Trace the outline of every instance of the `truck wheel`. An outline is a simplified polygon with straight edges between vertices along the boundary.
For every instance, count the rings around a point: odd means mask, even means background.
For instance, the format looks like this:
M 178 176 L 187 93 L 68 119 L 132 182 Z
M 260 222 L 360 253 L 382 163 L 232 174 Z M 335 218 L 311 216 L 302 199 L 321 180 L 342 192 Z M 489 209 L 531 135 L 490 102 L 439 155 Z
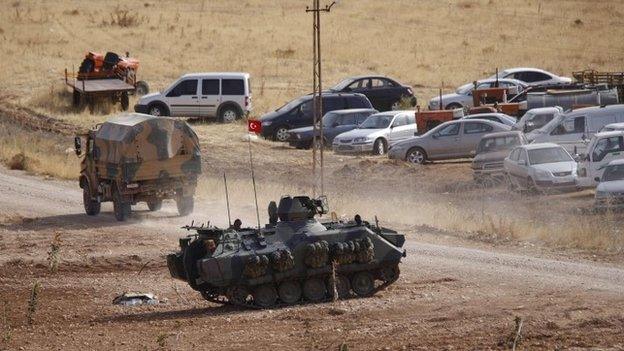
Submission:
M 160 198 L 159 200 L 147 201 L 147 205 L 150 211 L 157 211 L 161 209 L 163 201 Z
M 99 201 L 95 200 L 92 199 L 91 192 L 88 184 L 85 184 L 83 190 L 83 201 L 84 207 L 86 214 L 90 216 L 94 216 L 99 214 L 101 209 L 101 204 Z
M 145 95 L 149 93 L 149 86 L 147 82 L 143 81 L 138 81 L 136 84 L 135 89 L 135 93 L 137 96 L 141 96 Z
M 113 202 L 114 212 L 115 218 L 119 221 L 125 221 L 129 216 L 131 211 L 131 207 L 130 203 L 124 202 L 122 198 L 117 189 L 115 189 L 113 195 Z
M 121 106 L 123 111 L 127 111 L 129 107 L 129 99 L 128 92 L 122 92 L 121 95 L 120 100 Z
M 224 106 L 219 112 L 219 117 L 218 115 L 219 122 L 224 123 L 231 123 L 235 121 L 241 117 L 239 112 L 238 109 L 233 106 Z
M 187 197 L 179 197 L 176 201 L 177 208 L 180 216 L 186 216 L 193 212 L 194 206 L 194 198 L 191 196 Z

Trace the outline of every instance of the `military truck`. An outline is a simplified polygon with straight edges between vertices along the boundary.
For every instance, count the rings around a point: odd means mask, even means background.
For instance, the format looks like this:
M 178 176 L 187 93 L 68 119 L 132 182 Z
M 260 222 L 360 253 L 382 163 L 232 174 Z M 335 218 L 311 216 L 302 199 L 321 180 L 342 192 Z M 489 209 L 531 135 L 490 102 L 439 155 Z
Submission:
M 182 227 L 196 232 L 180 239 L 180 251 L 167 255 L 167 263 L 171 276 L 185 281 L 208 301 L 254 308 L 270 308 L 307 302 L 321 302 L 336 298 L 347 298 L 354 295 L 362 297 L 369 296 L 395 282 L 399 276 L 399 263 L 406 254 L 402 247 L 406 238 L 395 231 L 365 222 L 358 214 L 350 221 L 329 220 L 321 222 L 314 216 L 328 213 L 326 198 L 312 199 L 306 196 L 283 196 L 277 206 L 274 201 L 269 204 L 269 224 L 262 228 L 243 228 L 238 220 L 233 227 L 223 229 L 208 225 Z
M 131 206 L 141 202 L 146 202 L 150 211 L 156 211 L 161 208 L 163 200 L 172 198 L 176 201 L 178 212 L 182 217 L 193 212 L 195 190 L 198 176 L 201 172 L 201 159 L 198 139 L 196 134 L 186 122 L 178 120 L 135 113 L 124 113 L 101 124 L 85 133 L 75 137 L 75 151 L 78 156 L 83 156 L 79 180 L 79 184 L 83 191 L 84 208 L 87 215 L 94 216 L 99 214 L 102 202 L 112 201 L 117 221 L 125 221 L 131 212 Z

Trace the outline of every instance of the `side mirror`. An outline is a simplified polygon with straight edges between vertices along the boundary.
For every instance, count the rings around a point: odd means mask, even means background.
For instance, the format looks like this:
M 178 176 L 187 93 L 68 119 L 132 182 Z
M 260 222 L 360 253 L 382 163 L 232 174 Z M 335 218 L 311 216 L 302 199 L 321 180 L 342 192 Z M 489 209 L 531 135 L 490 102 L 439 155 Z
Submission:
M 597 182 L 600 182 L 600 177 L 596 177 L 593 179 Z
M 78 136 L 77 135 L 74 139 L 74 147 L 76 155 L 79 156 L 82 154 L 82 141 L 80 137 Z

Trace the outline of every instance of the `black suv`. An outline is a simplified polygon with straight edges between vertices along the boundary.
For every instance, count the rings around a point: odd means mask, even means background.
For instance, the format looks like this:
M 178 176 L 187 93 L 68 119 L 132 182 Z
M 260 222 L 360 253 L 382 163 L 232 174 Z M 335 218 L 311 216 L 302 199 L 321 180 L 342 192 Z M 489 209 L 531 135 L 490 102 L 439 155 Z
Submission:
M 328 90 L 332 92 L 351 92 L 364 94 L 370 101 L 375 109 L 382 111 L 396 110 L 400 108 L 399 103 L 402 98 L 408 98 L 411 106 L 416 106 L 417 100 L 411 87 L 403 85 L 392 79 L 382 76 L 357 76 L 347 78 Z
M 310 94 L 295 99 L 274 111 L 263 115 L 260 119 L 262 127 L 261 130 L 261 135 L 266 138 L 284 142 L 288 140 L 289 136 L 288 130 L 313 125 L 313 96 Z M 360 108 L 372 108 L 371 102 L 364 95 L 355 93 L 322 93 L 322 115 L 328 112 L 338 110 Z

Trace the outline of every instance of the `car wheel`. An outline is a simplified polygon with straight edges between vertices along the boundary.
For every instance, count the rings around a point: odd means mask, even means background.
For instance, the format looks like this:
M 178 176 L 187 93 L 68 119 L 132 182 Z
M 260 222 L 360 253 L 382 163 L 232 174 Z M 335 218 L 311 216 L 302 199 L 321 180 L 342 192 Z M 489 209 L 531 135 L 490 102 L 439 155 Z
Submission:
M 461 104 L 457 103 L 449 103 L 445 108 L 446 110 L 450 110 L 454 109 L 463 108 L 463 106 Z
M 238 119 L 239 118 L 239 113 L 237 109 L 235 107 L 231 106 L 227 106 L 223 108 L 222 108 L 219 114 L 219 121 L 222 123 L 232 123 Z
M 280 126 L 275 130 L 273 139 L 276 141 L 283 142 L 287 141 L 287 140 L 289 137 L 288 129 L 285 127 L 284 126 Z
M 165 109 L 163 105 L 159 104 L 154 104 L 149 107 L 148 112 L 149 114 L 157 117 L 162 116 L 167 116 L 168 114 L 167 110 Z
M 423 164 L 426 162 L 427 158 L 426 152 L 422 148 L 416 147 L 409 150 L 406 155 L 406 161 L 415 164 Z
M 385 140 L 380 138 L 376 140 L 373 146 L 373 154 L 376 155 L 382 155 L 386 154 L 387 150 L 387 145 Z

